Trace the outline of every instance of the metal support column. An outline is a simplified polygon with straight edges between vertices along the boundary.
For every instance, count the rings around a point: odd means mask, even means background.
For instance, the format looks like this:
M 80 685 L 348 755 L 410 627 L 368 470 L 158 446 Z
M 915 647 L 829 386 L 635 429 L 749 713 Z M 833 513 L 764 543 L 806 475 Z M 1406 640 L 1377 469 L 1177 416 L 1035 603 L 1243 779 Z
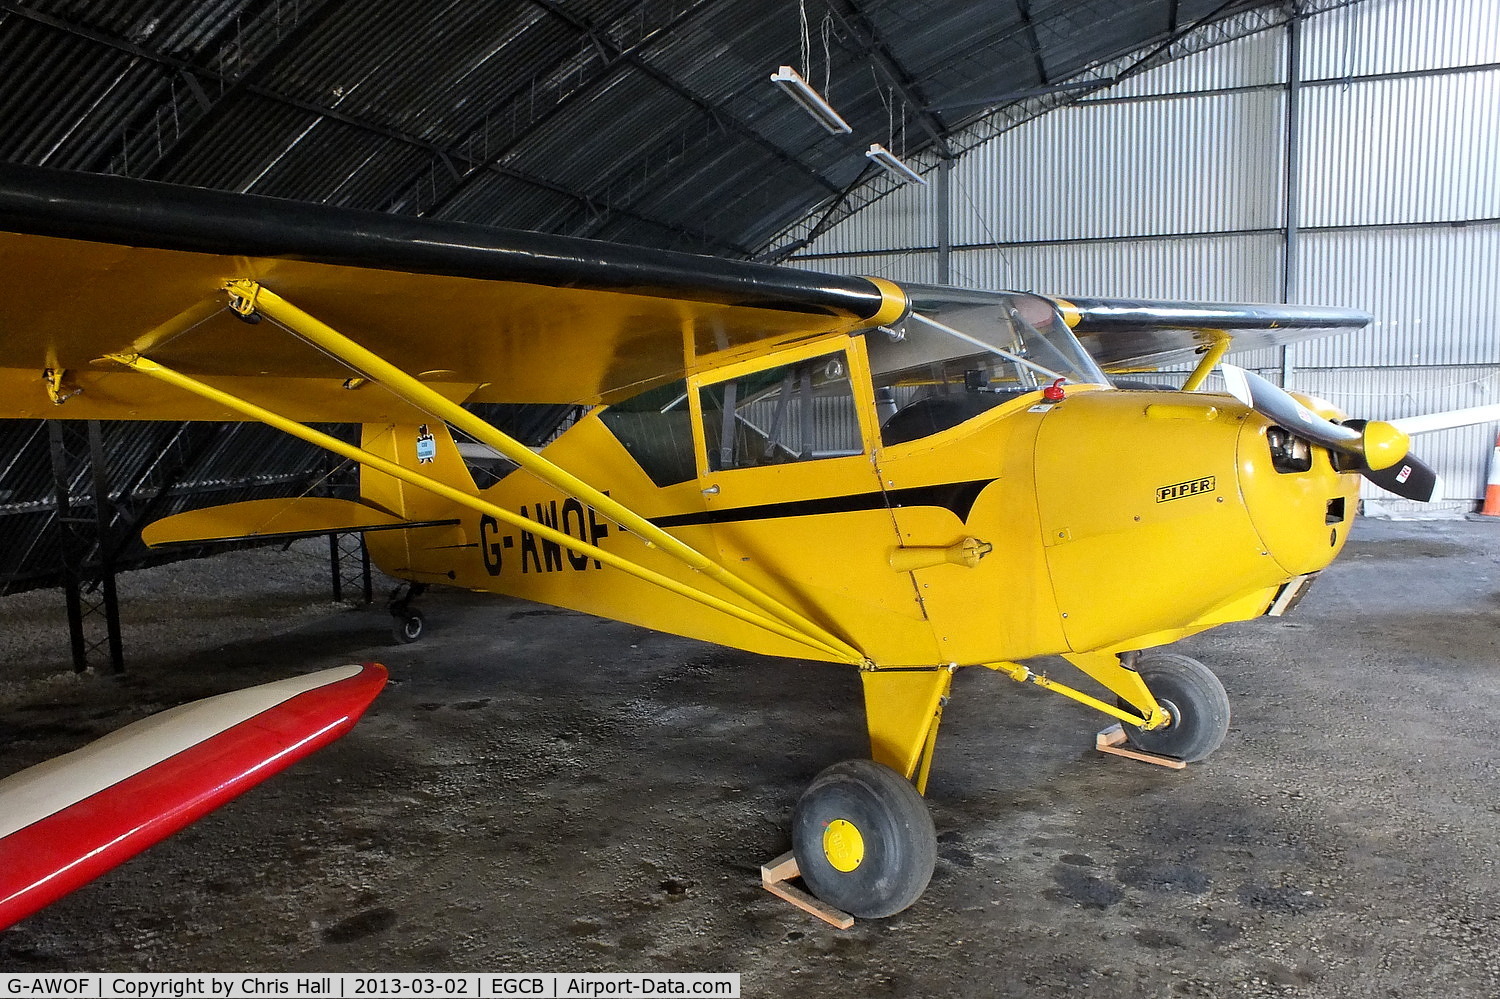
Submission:
M 342 601 L 342 594 L 343 572 L 341 561 L 339 545 L 339 533 L 332 532 L 328 534 L 331 578 L 333 597 L 333 601 L 337 603 Z
M 356 586 L 362 595 L 362 601 L 366 604 L 373 602 L 371 567 L 362 532 L 345 532 L 328 534 L 333 598 L 334 602 L 342 602 L 345 584 Z
M 94 502 L 95 532 L 95 563 L 93 567 L 93 576 L 102 593 L 102 605 L 106 626 L 106 638 L 111 666 L 115 673 L 123 673 L 124 667 L 115 568 L 115 546 L 111 538 L 111 528 L 115 518 L 101 426 L 98 420 L 89 420 L 88 425 L 88 437 Z
M 952 226 L 951 175 L 956 160 L 945 157 L 940 163 L 936 174 L 935 195 L 937 202 L 936 220 L 937 230 L 937 283 L 941 285 L 951 285 Z
M 70 421 L 48 421 L 58 538 L 68 616 L 70 644 L 75 671 L 82 672 L 89 667 L 91 654 L 106 647 L 113 672 L 123 672 L 123 653 L 112 555 L 108 541 L 113 515 L 101 430 L 98 420 L 81 425 Z M 102 638 L 91 639 L 89 621 L 101 617 L 105 633 Z
M 1298 270 L 1300 265 L 1299 238 L 1301 178 L 1301 45 L 1302 17 L 1300 0 L 1288 0 L 1287 47 L 1286 122 L 1284 157 L 1284 246 L 1281 288 L 1283 303 L 1290 303 L 1299 295 Z M 1289 348 L 1284 346 L 1279 349 L 1281 386 L 1288 386 L 1293 370 Z
M 84 634 L 84 613 L 81 594 L 81 568 L 85 555 L 81 553 L 72 510 L 72 465 L 67 445 L 65 424 L 59 421 L 48 421 L 49 440 L 56 512 L 55 529 L 58 537 L 72 658 L 76 672 L 82 672 L 89 666 Z

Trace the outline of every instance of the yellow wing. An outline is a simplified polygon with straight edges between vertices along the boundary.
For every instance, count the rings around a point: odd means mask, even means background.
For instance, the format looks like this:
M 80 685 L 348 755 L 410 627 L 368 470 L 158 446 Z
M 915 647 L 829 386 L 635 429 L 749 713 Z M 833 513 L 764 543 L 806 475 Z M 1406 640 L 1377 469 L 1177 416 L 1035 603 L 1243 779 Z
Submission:
M 248 326 L 228 308 L 227 283 L 247 278 L 260 284 L 458 401 L 595 403 L 621 397 L 725 360 L 829 330 L 850 330 L 893 322 L 907 309 L 900 289 L 879 280 L 841 277 L 583 240 L 349 210 L 115 178 L 0 165 L 0 418 L 233 419 L 228 411 L 101 360 L 106 354 L 139 353 L 301 421 L 410 422 L 421 415 L 268 322 Z

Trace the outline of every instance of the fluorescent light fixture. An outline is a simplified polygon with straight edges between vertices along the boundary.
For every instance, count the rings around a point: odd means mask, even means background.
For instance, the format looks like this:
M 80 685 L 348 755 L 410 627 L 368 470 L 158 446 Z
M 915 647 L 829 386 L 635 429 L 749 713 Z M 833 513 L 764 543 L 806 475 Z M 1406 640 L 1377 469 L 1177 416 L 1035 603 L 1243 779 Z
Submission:
M 853 130 L 832 107 L 796 70 L 789 66 L 781 66 L 769 79 L 785 92 L 826 130 L 832 134 L 848 134 Z
M 865 155 L 877 165 L 903 182 L 911 182 L 927 185 L 928 181 L 882 145 L 877 142 L 870 146 Z

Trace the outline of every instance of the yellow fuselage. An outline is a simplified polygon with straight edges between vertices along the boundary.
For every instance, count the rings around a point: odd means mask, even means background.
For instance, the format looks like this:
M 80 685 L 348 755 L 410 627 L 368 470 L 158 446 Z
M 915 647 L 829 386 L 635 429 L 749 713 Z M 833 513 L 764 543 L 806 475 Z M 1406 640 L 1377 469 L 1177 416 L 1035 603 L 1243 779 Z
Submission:
M 1061 403 L 1044 404 L 1039 393 L 1014 399 L 954 427 L 907 443 L 880 447 L 872 392 L 861 416 L 864 452 L 793 464 L 710 473 L 701 431 L 696 434 L 697 477 L 666 487 L 655 486 L 594 410 L 542 452 L 560 467 L 581 472 L 615 498 L 851 643 L 878 666 L 993 663 L 1068 652 L 1124 651 L 1161 645 L 1213 625 L 1265 614 L 1282 584 L 1328 565 L 1346 539 L 1357 499 L 1358 477 L 1335 470 L 1320 449 L 1306 472 L 1280 471 L 1273 464 L 1265 420 L 1225 395 L 1076 388 Z M 383 569 L 400 577 L 505 593 L 766 654 L 818 659 L 808 649 L 485 517 L 452 506 L 366 469 L 365 499 L 415 521 L 458 518 L 458 525 L 368 535 L 371 552 Z M 712 591 L 715 585 L 522 471 L 481 492 L 482 498 Z M 456 486 L 472 482 L 455 445 L 438 427 L 435 456 L 422 470 Z M 397 456 L 414 452 L 417 427 L 367 428 L 365 447 Z M 862 380 L 860 341 L 840 338 Z M 988 547 L 980 557 L 963 558 L 965 543 Z

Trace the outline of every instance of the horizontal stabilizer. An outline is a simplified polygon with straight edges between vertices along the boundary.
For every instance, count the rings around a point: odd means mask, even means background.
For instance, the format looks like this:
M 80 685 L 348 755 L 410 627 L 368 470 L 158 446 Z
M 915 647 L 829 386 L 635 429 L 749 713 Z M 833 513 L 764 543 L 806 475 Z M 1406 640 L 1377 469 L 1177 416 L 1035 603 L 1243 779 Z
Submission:
M 165 518 L 149 525 L 142 532 L 143 541 L 150 547 L 220 541 L 262 539 L 286 539 L 330 534 L 454 525 L 457 520 L 409 521 L 356 501 L 319 497 L 302 497 L 295 499 L 270 499 L 247 501 L 191 511 Z
M 386 668 L 374 663 L 345 666 L 199 700 L 143 719 L 69 754 L 41 763 L 0 781 L 0 929 L 13 924 L 90 881 L 346 733 L 387 682 Z

